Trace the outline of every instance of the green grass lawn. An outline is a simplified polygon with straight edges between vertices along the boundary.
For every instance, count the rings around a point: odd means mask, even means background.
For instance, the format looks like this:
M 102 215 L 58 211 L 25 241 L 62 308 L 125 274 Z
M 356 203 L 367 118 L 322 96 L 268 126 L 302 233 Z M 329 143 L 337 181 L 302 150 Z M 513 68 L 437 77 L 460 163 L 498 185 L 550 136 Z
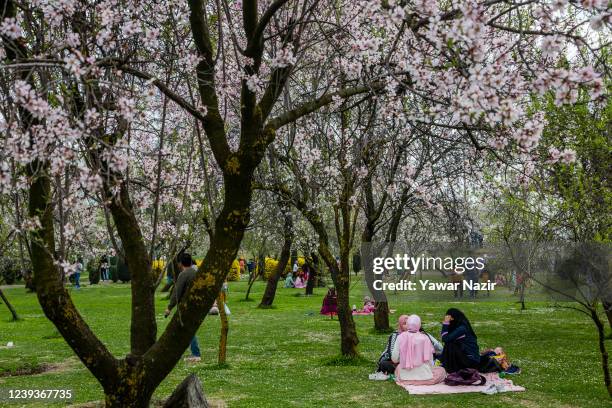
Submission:
M 497 301 L 454 302 L 450 294 L 428 301 L 414 301 L 404 296 L 390 299 L 394 320 L 402 313 L 419 313 L 426 329 L 437 335 L 444 312 L 451 305 L 461 308 L 471 320 L 482 348 L 503 345 L 513 362 L 521 366 L 523 373 L 513 378 L 516 383 L 527 388 L 527 392 L 492 395 L 468 394 L 448 396 L 411 396 L 393 383 L 369 381 L 367 377 L 375 369 L 375 363 L 385 344 L 387 336 L 372 332 L 372 316 L 356 316 L 360 342 L 359 349 L 365 360 L 351 365 L 332 364 L 339 351 L 339 323 L 318 314 L 325 288 L 316 289 L 314 297 L 296 296 L 301 290 L 279 288 L 273 309 L 257 310 L 257 302 L 243 302 L 246 283 L 230 283 L 229 305 L 231 309 L 228 351 L 229 368 L 219 369 L 216 365 L 219 325 L 218 316 L 208 316 L 198 333 L 204 361 L 198 365 L 188 365 L 181 361 L 156 391 L 155 399 L 165 398 L 191 372 L 198 373 L 208 398 L 224 402 L 230 407 L 284 407 L 288 406 L 347 407 L 387 407 L 406 406 L 441 407 L 474 406 L 499 407 L 511 405 L 529 407 L 612 407 L 603 384 L 594 326 L 586 317 L 574 311 L 553 308 L 545 302 L 527 303 L 528 310 L 521 312 L 510 295 L 500 296 Z M 14 323 L 8 321 L 9 314 L 4 305 L 0 305 L 0 346 L 12 340 L 16 347 L 0 349 L 0 388 L 19 388 L 44 389 L 73 388 L 75 396 L 74 403 L 103 400 L 103 393 L 95 379 L 80 363 L 49 321 L 44 317 L 34 294 L 26 294 L 22 287 L 4 290 L 24 320 Z M 114 284 L 84 288 L 71 294 L 87 322 L 115 355 L 124 357 L 129 347 L 130 285 Z M 6 372 L 47 363 L 58 365 L 52 372 L 27 376 L 6 376 Z M 162 314 L 166 304 L 164 294 L 158 293 L 156 304 L 160 334 L 167 323 Z M 259 300 L 264 288 L 263 281 L 253 287 L 252 298 Z M 361 304 L 362 292 L 358 282 L 352 303 Z M 612 341 L 607 341 L 608 348 L 612 349 Z

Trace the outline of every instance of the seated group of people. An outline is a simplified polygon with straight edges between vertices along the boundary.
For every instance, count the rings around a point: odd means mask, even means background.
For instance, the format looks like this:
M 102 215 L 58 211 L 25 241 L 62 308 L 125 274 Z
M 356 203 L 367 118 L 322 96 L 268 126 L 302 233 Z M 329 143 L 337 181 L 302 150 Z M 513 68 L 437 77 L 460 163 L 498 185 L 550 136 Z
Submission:
M 305 288 L 307 285 L 309 277 L 309 273 L 307 267 L 296 269 L 295 274 L 296 276 L 294 280 L 294 273 L 290 272 L 287 275 L 285 279 L 285 288 Z
M 334 288 L 330 288 L 324 298 L 320 314 L 330 316 L 337 315 L 337 296 Z M 362 309 L 357 309 L 356 305 L 353 306 L 352 315 L 368 315 L 373 314 L 376 306 L 375 301 L 368 296 L 365 296 Z
M 394 374 L 397 382 L 409 385 L 432 385 L 442 382 L 445 378 L 447 373 L 453 373 L 465 368 L 476 369 L 480 372 L 499 372 L 518 373 L 518 367 L 510 365 L 504 352 L 501 347 L 480 353 L 476 336 L 467 317 L 459 309 L 451 308 L 446 313 L 441 330 L 442 344 L 433 336 L 422 329 L 420 316 L 414 315 L 409 316 L 405 315 L 400 316 L 398 323 L 398 329 L 390 335 L 387 345 L 378 362 L 378 375 L 389 375 Z

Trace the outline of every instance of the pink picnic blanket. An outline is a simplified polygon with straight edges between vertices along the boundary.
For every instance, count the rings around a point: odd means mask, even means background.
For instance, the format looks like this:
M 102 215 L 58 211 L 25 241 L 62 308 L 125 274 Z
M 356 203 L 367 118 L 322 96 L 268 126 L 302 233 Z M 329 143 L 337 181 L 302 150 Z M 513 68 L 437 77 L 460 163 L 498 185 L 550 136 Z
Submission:
M 502 383 L 504 386 L 504 392 L 514 392 L 525 391 L 525 388 L 520 386 L 514 385 L 512 381 L 506 378 L 503 379 L 499 377 L 498 373 L 484 373 L 482 374 L 487 380 L 483 386 L 450 386 L 443 383 L 432 385 L 403 385 L 399 383 L 398 384 L 411 394 L 417 395 L 436 394 L 472 393 L 476 392 L 480 392 L 486 389 L 491 384 L 497 384 Z

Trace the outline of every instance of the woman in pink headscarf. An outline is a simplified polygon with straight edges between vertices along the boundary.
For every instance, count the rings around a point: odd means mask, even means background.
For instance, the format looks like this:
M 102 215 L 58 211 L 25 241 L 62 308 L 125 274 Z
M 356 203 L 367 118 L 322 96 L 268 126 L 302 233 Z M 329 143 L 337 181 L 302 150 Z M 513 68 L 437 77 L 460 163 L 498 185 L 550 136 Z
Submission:
M 397 365 L 391 359 L 392 351 L 399 335 L 403 332 L 407 330 L 408 315 L 401 315 L 398 320 L 398 324 L 397 328 L 388 338 L 385 350 L 381 355 L 378 362 L 378 368 L 376 373 L 371 376 L 376 376 L 372 379 L 382 380 L 386 380 L 388 374 L 394 374 Z M 381 375 L 384 374 L 384 377 Z
M 410 315 L 407 320 L 407 330 L 401 333 L 398 337 L 394 345 L 392 352 L 392 361 L 398 364 L 395 371 L 396 381 L 399 383 L 413 385 L 431 385 L 439 383 L 443 381 L 446 375 L 444 368 L 440 367 L 434 367 L 432 362 L 433 358 L 434 348 L 431 341 L 428 336 L 420 331 L 421 325 L 421 320 L 419 316 L 415 315 Z

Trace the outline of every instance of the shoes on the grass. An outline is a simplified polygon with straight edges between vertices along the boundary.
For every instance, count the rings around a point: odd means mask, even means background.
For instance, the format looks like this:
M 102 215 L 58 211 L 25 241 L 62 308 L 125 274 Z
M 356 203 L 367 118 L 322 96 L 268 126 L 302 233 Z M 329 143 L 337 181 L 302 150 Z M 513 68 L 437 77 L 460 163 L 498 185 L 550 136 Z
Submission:
M 498 389 L 496 385 L 497 384 L 489 384 L 485 389 L 480 392 L 484 394 L 490 395 L 498 393 Z
M 489 395 L 506 392 L 505 384 L 502 382 L 498 383 L 492 383 L 488 385 L 485 389 L 481 391 L 481 393 Z
M 510 365 L 510 366 L 505 372 L 506 374 L 510 374 L 512 375 L 521 373 L 521 368 L 515 365 Z
M 190 363 L 196 363 L 201 361 L 201 357 L 194 356 L 191 356 L 184 358 L 184 361 Z
M 370 374 L 369 377 L 370 380 L 381 381 L 387 380 L 389 377 L 388 375 L 383 373 L 384 372 L 375 372 L 377 373 Z

